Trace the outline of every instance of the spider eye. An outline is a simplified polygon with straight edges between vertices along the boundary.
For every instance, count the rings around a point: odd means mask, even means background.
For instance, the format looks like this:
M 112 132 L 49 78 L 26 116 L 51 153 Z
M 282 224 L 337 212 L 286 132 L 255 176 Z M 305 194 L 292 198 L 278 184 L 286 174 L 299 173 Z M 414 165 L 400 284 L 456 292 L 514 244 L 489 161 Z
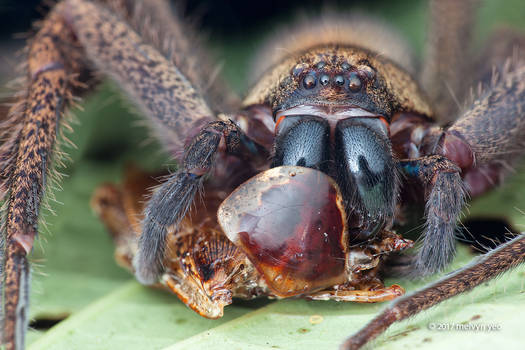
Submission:
M 344 77 L 341 75 L 337 75 L 334 79 L 335 83 L 339 86 L 343 86 L 344 84 Z
M 321 62 L 317 63 L 316 67 L 317 69 L 321 69 L 325 67 L 326 65 L 327 64 L 323 61 L 319 61 Z
M 345 71 L 350 69 L 350 64 L 346 62 L 344 62 L 341 66 L 342 69 L 345 70 Z
M 298 76 L 302 73 L 303 69 L 302 67 L 298 66 L 296 67 L 294 67 L 292 71 L 292 74 L 297 77 Z
M 362 66 L 360 67 L 359 68 L 359 72 L 363 74 L 366 78 L 369 81 L 375 78 L 375 72 L 371 67 L 367 66 Z
M 314 74 L 309 74 L 305 76 L 303 80 L 303 84 L 304 88 L 308 89 L 312 89 L 316 86 L 317 80 Z
M 320 78 L 320 84 L 324 86 L 328 84 L 330 80 L 329 76 L 325 74 L 323 74 Z
M 360 91 L 362 86 L 362 83 L 360 78 L 356 72 L 352 72 L 350 75 L 349 80 L 349 89 L 353 92 L 355 93 Z

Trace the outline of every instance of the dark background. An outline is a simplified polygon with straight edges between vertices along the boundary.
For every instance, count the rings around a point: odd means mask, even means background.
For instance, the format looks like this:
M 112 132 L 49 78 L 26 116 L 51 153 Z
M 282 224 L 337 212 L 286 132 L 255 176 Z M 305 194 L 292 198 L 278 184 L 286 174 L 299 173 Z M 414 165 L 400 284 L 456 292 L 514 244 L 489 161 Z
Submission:
M 421 46 L 423 36 L 418 36 L 417 32 L 423 34 L 424 28 L 418 22 L 418 31 L 409 30 L 411 24 L 402 20 L 411 15 L 414 9 L 420 13 L 425 6 L 425 2 L 421 0 L 390 1 L 382 0 L 352 0 L 326 1 L 304 0 L 276 1 L 241 1 L 188 0 L 184 1 L 174 1 L 186 16 L 190 18 L 196 24 L 204 38 L 208 38 L 211 46 L 219 61 L 225 63 L 225 75 L 233 75 L 230 71 L 230 62 L 237 67 L 244 67 L 245 57 L 249 57 L 249 52 L 265 34 L 271 34 L 276 23 L 290 23 L 297 17 L 302 15 L 315 14 L 324 9 L 335 9 L 342 10 L 357 9 L 375 13 L 380 13 L 388 18 L 398 20 L 401 31 L 412 38 L 418 37 L 416 46 Z M 13 71 L 12 62 L 18 60 L 12 56 L 24 43 L 24 39 L 31 31 L 32 23 L 36 20 L 43 18 L 50 8 L 47 4 L 55 2 L 51 0 L 0 0 L 0 83 Z M 239 75 L 237 70 L 233 83 L 235 87 L 240 88 L 242 84 L 235 80 Z
M 223 1 L 209 0 L 187 0 L 183 7 L 188 15 L 198 18 L 205 29 L 212 30 L 217 34 L 224 35 L 236 32 L 247 27 L 257 27 L 275 21 L 275 16 L 280 16 L 298 8 L 309 10 L 315 10 L 322 6 L 348 7 L 348 6 L 371 7 L 380 6 L 385 3 L 391 3 L 391 1 L 379 0 L 362 0 L 330 1 L 300 0 L 278 1 L 253 1 L 249 2 L 244 0 Z M 0 38 L 4 39 L 12 33 L 24 31 L 28 28 L 33 20 L 41 17 L 49 7 L 44 5 L 42 0 L 2 0 L 0 4 Z M 398 1 L 398 3 L 416 3 L 420 1 Z

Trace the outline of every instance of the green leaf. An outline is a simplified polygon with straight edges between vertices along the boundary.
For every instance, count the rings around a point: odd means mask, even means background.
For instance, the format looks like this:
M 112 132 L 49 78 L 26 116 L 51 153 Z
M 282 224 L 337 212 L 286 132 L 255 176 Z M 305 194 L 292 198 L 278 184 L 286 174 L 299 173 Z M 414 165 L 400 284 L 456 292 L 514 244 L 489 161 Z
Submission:
M 161 348 L 176 341 L 201 332 L 242 315 L 250 309 L 236 306 L 223 318 L 217 322 L 203 318 L 192 312 L 166 292 L 162 291 L 147 289 L 132 280 L 123 284 L 112 292 L 93 303 L 88 307 L 53 329 L 49 334 L 32 344 L 31 349 L 73 349 L 77 348 L 88 349 L 119 348 L 132 349 Z
M 149 136 L 141 129 L 129 126 L 136 119 L 121 103 L 112 86 L 105 85 L 101 92 L 83 102 L 84 112 L 76 112 L 82 124 L 71 137 L 79 148 L 70 152 L 75 162 L 67 168 L 62 191 L 57 193 L 57 201 L 65 205 L 51 204 L 58 216 L 47 216 L 48 229 L 41 235 L 31 259 L 34 271 L 31 298 L 31 318 L 36 320 L 68 318 L 48 330 L 30 331 L 27 340 L 31 350 L 42 349 L 202 349 L 218 348 L 239 349 L 302 349 L 335 348 L 349 335 L 357 331 L 383 308 L 385 304 L 361 304 L 296 300 L 236 302 L 225 309 L 225 317 L 219 320 L 205 320 L 187 308 L 172 294 L 143 287 L 114 263 L 112 241 L 89 207 L 90 194 L 101 182 L 120 182 L 124 164 L 132 160 L 148 168 L 164 165 L 166 161 L 154 143 L 145 148 L 139 146 Z M 466 294 L 456 297 L 407 321 L 396 324 L 373 344 L 376 349 L 434 348 L 491 349 L 501 346 L 507 349 L 522 348 L 522 316 L 525 312 L 525 270 L 522 266 Z M 470 210 L 472 216 L 506 216 L 521 231 L 525 226 L 525 171 L 520 171 L 505 187 L 476 201 Z M 420 49 L 424 44 L 425 8 L 421 1 L 385 2 L 382 8 L 369 7 L 395 23 L 410 39 Z M 479 37 L 485 37 L 494 23 L 506 21 L 524 27 L 525 4 L 519 0 L 502 2 L 490 0 L 480 13 Z M 244 76 L 253 44 L 226 38 L 214 41 L 218 47 L 224 44 L 227 61 L 225 72 L 237 87 L 242 88 L 239 77 Z M 430 323 L 444 327 L 477 324 L 497 326 L 498 331 L 441 331 L 428 329 Z M 425 281 L 391 280 L 386 283 L 397 283 L 412 291 L 439 277 L 435 276 Z M 475 256 L 463 246 L 450 269 L 464 265 Z

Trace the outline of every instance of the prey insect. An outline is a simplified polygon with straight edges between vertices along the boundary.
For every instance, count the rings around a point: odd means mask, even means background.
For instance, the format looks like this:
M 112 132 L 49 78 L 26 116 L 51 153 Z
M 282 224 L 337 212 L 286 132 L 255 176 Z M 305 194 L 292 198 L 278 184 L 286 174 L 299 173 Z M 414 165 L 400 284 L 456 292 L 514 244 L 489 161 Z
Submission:
M 30 271 L 27 258 L 38 230 L 38 215 L 61 114 L 90 73 L 101 72 L 116 80 L 149 120 L 157 137 L 180 165 L 153 194 L 144 209 L 138 204 L 147 184 L 131 192 L 114 187 L 101 188 L 92 202 L 114 235 L 120 261 L 131 269 L 142 284 L 163 284 L 199 314 L 211 318 L 220 317 L 233 297 L 297 297 L 369 302 L 393 299 L 404 292 L 400 286 L 385 287 L 378 273 L 389 268 L 391 253 L 411 247 L 413 243 L 395 233 L 405 224 L 407 211 L 420 208 L 427 221 L 417 254 L 396 265 L 403 274 L 428 275 L 445 267 L 454 255 L 454 231 L 467 194 L 477 196 L 500 182 L 508 166 L 520 157 L 525 132 L 525 65 L 519 59 L 507 60 L 518 37 L 502 37 L 471 71 L 462 48 L 469 42 L 474 2 L 436 1 L 431 3 L 432 29 L 420 80 L 416 80 L 411 58 L 402 40 L 378 23 L 358 17 L 334 17 L 318 24 L 308 23 L 267 45 L 287 48 L 285 54 L 264 48 L 259 56 L 259 80 L 240 102 L 216 81 L 209 82 L 211 73 L 181 20 L 170 17 L 164 2 L 155 0 L 137 4 L 123 0 L 104 1 L 64 0 L 56 5 L 28 46 L 27 88 L 10 114 L 1 151 L 3 183 L 7 208 L 2 242 L 3 340 L 9 349 L 23 348 L 28 306 L 27 293 Z M 466 290 L 523 261 L 525 249 L 521 235 L 468 270 L 451 277 L 449 281 L 403 299 L 344 345 L 355 349 L 376 336 L 391 323 Z M 451 96 L 464 99 L 470 82 L 486 82 L 464 111 L 459 111 Z M 193 200 L 202 188 L 202 202 Z

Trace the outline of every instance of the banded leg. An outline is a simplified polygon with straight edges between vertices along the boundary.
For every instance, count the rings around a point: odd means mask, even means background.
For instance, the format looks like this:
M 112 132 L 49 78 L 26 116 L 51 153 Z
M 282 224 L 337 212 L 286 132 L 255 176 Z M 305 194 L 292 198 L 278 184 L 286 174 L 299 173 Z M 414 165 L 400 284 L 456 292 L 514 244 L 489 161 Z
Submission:
M 486 281 L 491 279 L 525 261 L 525 234 L 521 234 L 509 242 L 499 247 L 483 256 L 475 262 L 443 279 L 409 295 L 395 300 L 392 304 L 360 330 L 346 340 L 340 349 L 351 350 L 359 349 L 382 333 L 393 323 L 405 319 L 431 307 L 451 297 L 470 290 Z
M 453 121 L 457 115 L 459 104 L 463 100 L 469 81 L 470 48 L 467 44 L 471 42 L 471 37 L 477 6 L 480 0 L 465 0 L 461 1 L 451 0 L 431 0 L 430 5 L 430 18 L 425 56 L 422 74 L 422 82 L 425 89 L 432 101 L 439 121 L 443 124 Z
M 86 67 L 86 60 L 90 62 L 90 66 L 102 71 L 116 80 L 151 121 L 168 150 L 175 155 L 182 150 L 188 138 L 196 134 L 201 127 L 214 120 L 214 116 L 200 92 L 169 60 L 153 47 L 142 41 L 139 35 L 106 8 L 96 3 L 82 0 L 66 0 L 56 6 L 30 45 L 28 72 L 30 83 L 26 94 L 21 97 L 20 114 L 14 114 L 9 124 L 10 138 L 2 147 L 1 154 L 3 176 L 6 180 L 2 185 L 6 192 L 7 213 L 1 243 L 2 300 L 4 321 L 2 325 L 2 336 L 8 350 L 24 348 L 24 335 L 27 322 L 27 298 L 29 286 L 29 269 L 26 256 L 31 250 L 38 228 L 38 216 L 50 161 L 53 157 L 53 150 L 59 118 L 70 97 L 72 83 L 71 74 L 77 74 Z
M 26 256 L 31 251 L 37 231 L 40 203 L 46 183 L 46 175 L 56 137 L 56 133 L 63 107 L 71 98 L 71 90 L 74 84 L 71 74 L 79 72 L 79 47 L 67 25 L 61 17 L 54 12 L 44 24 L 30 45 L 28 67 L 28 75 L 29 85 L 18 107 L 13 109 L 7 122 L 9 138 L 2 146 L 2 177 L 6 180 L 2 185 L 5 190 L 7 211 L 2 230 L 2 246 L 1 259 L 6 268 L 2 273 L 2 298 L 1 302 L 3 319 L 2 330 L 2 341 L 6 343 L 8 350 L 24 348 L 24 335 L 27 323 L 30 270 Z M 63 52 L 66 46 L 70 54 L 66 60 Z
M 311 295 L 306 296 L 305 299 L 310 300 L 330 300 L 348 302 L 371 303 L 390 301 L 403 295 L 405 291 L 400 285 L 393 285 L 392 286 L 371 290 L 347 290 L 342 286 L 336 290 L 330 290 L 317 292 Z

